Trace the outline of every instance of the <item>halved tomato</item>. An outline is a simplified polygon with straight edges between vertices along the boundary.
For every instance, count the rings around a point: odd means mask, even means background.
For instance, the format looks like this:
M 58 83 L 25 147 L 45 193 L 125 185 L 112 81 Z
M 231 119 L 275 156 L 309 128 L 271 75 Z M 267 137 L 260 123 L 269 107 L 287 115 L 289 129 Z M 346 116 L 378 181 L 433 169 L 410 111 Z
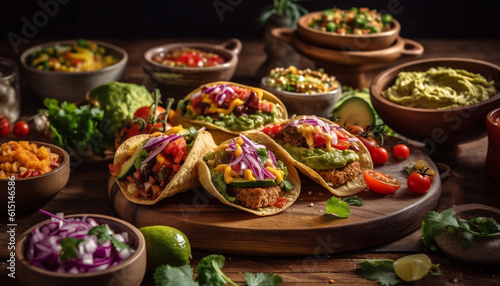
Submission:
M 370 169 L 365 169 L 363 173 L 365 182 L 367 184 L 368 188 L 378 193 L 385 194 L 392 194 L 400 188 L 401 184 L 398 180 L 386 174 Z

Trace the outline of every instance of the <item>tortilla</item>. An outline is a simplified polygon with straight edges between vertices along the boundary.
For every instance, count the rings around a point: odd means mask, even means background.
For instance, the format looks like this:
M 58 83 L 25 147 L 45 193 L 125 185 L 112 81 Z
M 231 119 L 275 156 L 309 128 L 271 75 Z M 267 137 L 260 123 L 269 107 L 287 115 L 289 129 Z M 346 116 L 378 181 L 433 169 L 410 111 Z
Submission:
M 130 201 L 137 204 L 146 205 L 153 205 L 163 199 L 174 195 L 178 193 L 187 191 L 200 186 L 200 182 L 198 180 L 196 165 L 198 163 L 198 159 L 202 157 L 216 146 L 210 133 L 206 131 L 199 131 L 187 156 L 182 166 L 179 170 L 165 187 L 160 195 L 154 200 L 149 200 L 137 198 L 132 194 L 127 191 L 127 187 L 130 183 L 126 180 L 119 180 L 115 179 L 125 197 Z M 137 135 L 128 139 L 121 144 L 115 153 L 114 164 L 122 164 L 130 157 L 129 150 L 135 149 L 140 143 L 152 137 L 150 134 L 144 134 L 142 135 Z
M 286 179 L 294 184 L 294 188 L 291 190 L 282 190 L 282 191 L 287 199 L 285 206 L 281 208 L 273 206 L 269 206 L 259 209 L 250 209 L 228 201 L 224 197 L 216 188 L 214 184 L 212 183 L 210 170 L 203 158 L 199 158 L 198 171 L 199 179 L 202 185 L 207 191 L 226 205 L 260 216 L 267 216 L 277 214 L 284 211 L 285 209 L 289 207 L 296 201 L 300 194 L 301 184 L 298 173 L 293 165 L 292 161 L 289 160 L 284 152 L 274 144 L 264 144 L 275 156 L 276 159 L 282 161 L 286 167 L 288 172 L 288 175 Z M 265 138 L 261 133 L 248 134 L 247 138 L 254 141 L 262 143 Z M 227 140 L 220 145 L 231 142 Z M 213 147 L 211 151 L 216 150 Z
M 261 142 L 267 146 L 274 145 L 281 150 L 287 158 L 289 160 L 293 162 L 294 166 L 298 168 L 300 172 L 307 176 L 317 183 L 321 185 L 336 196 L 345 197 L 354 195 L 364 190 L 367 186 L 364 180 L 363 173 L 359 174 L 352 180 L 342 185 L 335 188 L 329 186 L 325 180 L 312 168 L 296 160 L 279 144 L 266 134 L 259 132 L 262 136 Z M 360 149 L 358 153 L 360 166 L 362 171 L 366 169 L 373 169 L 373 164 L 370 153 L 363 143 L 359 141 L 351 143 Z M 318 117 L 317 118 L 329 123 L 334 123 L 326 119 Z M 249 132 L 244 135 L 250 136 Z M 356 137 L 354 135 L 350 134 L 352 137 Z M 293 120 L 294 118 L 289 119 Z
M 233 131 L 227 128 L 218 126 L 211 123 L 200 120 L 188 119 L 184 117 L 182 112 L 178 107 L 173 118 L 174 125 L 181 124 L 184 126 L 193 126 L 197 128 L 204 126 L 209 130 L 213 137 L 217 145 L 225 141 L 235 137 L 243 132 L 247 132 L 250 130 L 242 131 Z M 272 125 L 281 120 L 284 120 L 288 118 L 288 114 L 285 106 L 280 99 L 279 99 L 271 93 L 262 89 L 231 82 L 219 81 L 205 84 L 194 90 L 183 99 L 185 101 L 190 99 L 193 94 L 200 92 L 203 86 L 207 85 L 211 86 L 221 84 L 227 84 L 236 85 L 242 87 L 256 90 L 261 91 L 263 95 L 261 99 L 271 102 L 275 104 L 279 110 L 280 114 L 274 121 L 267 124 L 264 126 Z

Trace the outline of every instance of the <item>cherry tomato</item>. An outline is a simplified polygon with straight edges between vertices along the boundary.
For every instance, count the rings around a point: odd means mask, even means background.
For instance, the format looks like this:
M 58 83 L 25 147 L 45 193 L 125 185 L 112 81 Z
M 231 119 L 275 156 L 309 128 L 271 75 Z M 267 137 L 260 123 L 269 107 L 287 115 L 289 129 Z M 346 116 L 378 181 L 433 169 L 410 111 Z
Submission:
M 403 160 L 408 158 L 410 154 L 410 150 L 408 146 L 404 144 L 398 144 L 393 147 L 393 153 L 394 157 L 400 160 Z
M 153 111 L 154 109 L 149 106 L 143 106 L 136 110 L 134 114 L 134 117 L 142 118 L 147 121 L 152 117 Z M 162 106 L 157 106 L 156 111 L 156 116 L 158 116 L 166 111 L 165 108 L 161 107 Z
M 385 194 L 391 194 L 395 192 L 400 188 L 401 184 L 398 180 L 386 174 L 370 169 L 366 169 L 363 173 L 364 178 L 366 185 L 367 183 L 368 188 L 378 193 Z
M 421 173 L 421 172 L 416 171 L 411 173 L 407 180 L 407 183 L 408 189 L 414 193 L 421 194 L 426 193 L 429 189 L 431 185 L 431 177 L 427 175 Z
M 16 122 L 13 127 L 13 132 L 16 137 L 23 137 L 27 135 L 29 133 L 30 129 L 29 125 L 26 121 L 22 120 L 17 122 Z
M 361 134 L 365 132 L 364 128 L 358 125 L 351 125 L 347 127 L 347 131 L 348 131 L 353 135 L 357 135 Z
M 0 137 L 3 137 L 9 134 L 10 133 L 11 125 L 9 120 L 5 117 L 0 115 Z
M 370 155 L 371 155 L 373 163 L 378 164 L 384 164 L 388 159 L 388 154 L 387 150 L 383 147 L 380 146 L 375 148 L 370 151 Z
M 378 142 L 372 137 L 365 137 L 361 135 L 356 135 L 356 136 L 365 146 L 368 150 L 369 152 L 378 146 Z

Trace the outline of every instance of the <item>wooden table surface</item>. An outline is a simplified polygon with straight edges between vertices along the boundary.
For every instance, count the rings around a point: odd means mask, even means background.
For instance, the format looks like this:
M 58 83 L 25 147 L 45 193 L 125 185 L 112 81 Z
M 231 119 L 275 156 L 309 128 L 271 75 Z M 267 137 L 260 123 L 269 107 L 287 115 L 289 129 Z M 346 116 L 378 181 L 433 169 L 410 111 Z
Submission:
M 357 261 L 364 259 L 395 259 L 409 254 L 420 253 L 427 253 L 434 263 L 440 263 L 442 272 L 440 276 L 429 276 L 414 284 L 421 285 L 500 285 L 500 267 L 493 269 L 483 269 L 456 263 L 441 253 L 425 251 L 420 240 L 421 230 L 417 231 L 390 243 L 372 248 L 354 252 L 326 255 L 313 255 L 302 257 L 255 257 L 225 254 L 226 264 L 223 269 L 227 276 L 239 284 L 244 285 L 243 272 L 270 272 L 280 275 L 283 279 L 283 285 L 377 285 L 377 282 L 362 279 L 357 273 Z M 487 147 L 487 137 L 477 141 L 462 145 L 463 155 L 459 159 L 449 162 L 442 162 L 451 168 L 450 176 L 442 178 L 442 192 L 437 211 L 442 211 L 456 205 L 468 203 L 480 203 L 500 208 L 500 186 L 489 179 L 484 170 Z M 112 156 L 104 158 L 88 157 L 74 163 L 69 181 L 65 188 L 43 208 L 50 212 L 62 212 L 66 214 L 85 213 L 94 213 L 117 216 L 107 197 L 108 165 L 112 160 Z M 415 39 L 426 48 L 422 58 L 441 57 L 465 57 L 485 60 L 500 66 L 500 40 L 457 40 Z M 129 61 L 122 81 L 143 84 L 147 83 L 147 78 L 141 68 L 142 54 L 145 50 L 160 44 L 178 42 L 173 39 L 137 39 L 131 40 L 103 39 L 126 49 L 129 54 Z M 260 64 L 265 60 L 264 46 L 259 40 L 243 40 L 243 49 L 240 55 L 240 61 L 233 81 L 258 86 L 258 79 L 254 76 Z M 8 239 L 6 210 L 0 214 L 1 223 L 0 242 L 0 285 L 16 285 L 15 280 L 8 277 L 7 262 L 9 252 L 7 245 Z M 16 237 L 33 225 L 46 219 L 45 215 L 35 212 L 26 214 L 16 213 Z M 27 93 L 21 77 L 22 103 L 22 115 L 32 115 L 42 106 L 41 101 Z M 4 41 L 0 43 L 0 57 L 7 57 L 18 61 L 19 55 L 14 53 L 9 43 Z M 211 253 L 193 250 L 193 269 L 200 258 Z M 221 43 L 225 40 L 203 39 L 196 42 Z M 304 67 L 313 65 L 308 59 L 302 59 L 301 63 Z M 143 285 L 154 285 L 150 279 L 145 279 Z M 27 44 L 24 49 L 41 41 L 33 41 Z M 392 64 L 408 60 L 402 59 Z

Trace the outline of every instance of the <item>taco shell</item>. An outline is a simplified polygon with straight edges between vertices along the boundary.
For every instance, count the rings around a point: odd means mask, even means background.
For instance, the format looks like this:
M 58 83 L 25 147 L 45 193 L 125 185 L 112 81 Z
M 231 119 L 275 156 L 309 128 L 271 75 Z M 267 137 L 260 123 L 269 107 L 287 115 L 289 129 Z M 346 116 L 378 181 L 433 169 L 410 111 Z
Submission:
M 298 173 L 290 160 L 285 156 L 287 153 L 283 153 L 283 149 L 277 147 L 276 144 L 269 144 L 263 143 L 275 156 L 277 160 L 281 160 L 287 168 L 288 174 L 286 179 L 294 184 L 294 188 L 289 191 L 282 191 L 287 199 L 288 200 L 284 207 L 280 208 L 274 206 L 270 206 L 259 209 L 250 209 L 234 203 L 227 201 L 221 193 L 216 188 L 212 182 L 210 170 L 208 166 L 202 158 L 199 159 L 198 170 L 198 176 L 202 185 L 207 191 L 226 205 L 260 216 L 267 216 L 277 214 L 283 211 L 294 203 L 299 196 L 301 187 L 300 179 Z M 255 132 L 246 136 L 251 140 L 262 143 L 265 138 L 262 133 L 257 133 Z M 229 139 L 221 144 L 230 143 Z M 215 148 L 209 151 L 212 152 Z
M 154 200 L 149 200 L 137 198 L 132 194 L 127 191 L 128 181 L 115 179 L 124 196 L 130 201 L 137 204 L 146 205 L 153 205 L 163 199 L 174 195 L 178 193 L 187 191 L 200 186 L 196 170 L 196 166 L 198 159 L 202 157 L 216 146 L 212 138 L 211 134 L 206 131 L 199 131 L 193 143 L 193 145 L 180 169 L 167 184 L 158 197 Z M 126 160 L 130 158 L 130 150 L 134 149 L 144 141 L 152 137 L 150 134 L 144 134 L 140 135 L 137 135 L 128 139 L 121 144 L 115 153 L 114 164 L 123 164 Z
M 340 186 L 334 188 L 328 185 L 326 181 L 312 168 L 296 160 L 282 147 L 270 137 L 263 133 L 259 132 L 262 136 L 261 142 L 267 146 L 274 145 L 282 151 L 287 158 L 293 162 L 294 166 L 298 168 L 300 172 L 307 176 L 317 183 L 321 185 L 336 196 L 345 197 L 354 195 L 364 190 L 367 186 L 364 180 L 363 173 L 364 169 L 373 169 L 373 163 L 368 149 L 360 141 L 351 143 L 359 148 L 358 157 L 359 155 L 359 161 L 362 172 L 359 174 L 352 180 Z M 331 123 L 333 122 L 323 118 L 318 118 L 326 122 Z M 250 136 L 249 132 L 244 135 Z M 252 133 L 256 133 L 254 130 Z M 352 137 L 355 137 L 351 134 Z
M 193 120 L 185 118 L 178 107 L 173 118 L 174 125 L 181 124 L 188 127 L 193 126 L 197 129 L 204 126 L 210 131 L 216 144 L 220 144 L 225 141 L 235 137 L 243 132 L 247 132 L 250 130 L 242 131 L 233 131 L 226 128 L 215 125 L 211 123 L 200 120 Z M 287 119 L 288 115 L 286 108 L 282 101 L 271 93 L 260 88 L 248 86 L 232 82 L 220 81 L 206 84 L 203 85 L 194 90 L 186 96 L 183 100 L 189 100 L 191 96 L 201 91 L 202 87 L 206 85 L 211 85 L 225 84 L 236 85 L 244 88 L 253 89 L 262 92 L 262 99 L 274 103 L 280 111 L 280 115 L 274 121 L 265 125 L 272 125 L 279 121 Z M 265 126 L 261 126 L 260 128 Z

